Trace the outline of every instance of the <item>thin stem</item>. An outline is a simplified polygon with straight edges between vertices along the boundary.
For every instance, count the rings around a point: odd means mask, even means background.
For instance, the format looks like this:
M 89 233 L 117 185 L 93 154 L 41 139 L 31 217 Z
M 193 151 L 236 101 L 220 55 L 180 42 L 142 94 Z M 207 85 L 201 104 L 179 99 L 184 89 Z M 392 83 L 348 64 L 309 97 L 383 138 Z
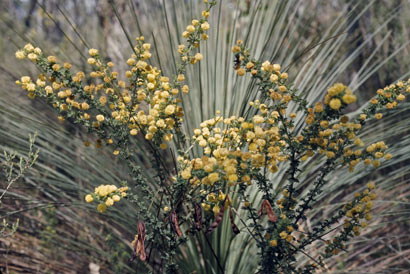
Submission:
M 224 268 L 223 268 L 221 263 L 211 244 L 209 241 L 209 240 L 205 234 L 204 232 L 203 235 L 207 243 L 209 248 L 210 248 L 213 255 L 217 262 L 219 268 L 222 273 L 224 273 Z

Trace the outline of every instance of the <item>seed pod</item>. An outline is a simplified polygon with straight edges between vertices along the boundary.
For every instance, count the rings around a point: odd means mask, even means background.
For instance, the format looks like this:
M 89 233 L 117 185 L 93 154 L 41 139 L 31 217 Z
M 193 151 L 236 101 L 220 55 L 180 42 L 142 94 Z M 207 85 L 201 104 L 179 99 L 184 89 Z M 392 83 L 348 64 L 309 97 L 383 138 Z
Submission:
M 272 222 L 277 222 L 278 219 L 273 210 L 271 205 L 268 200 L 267 201 L 266 199 L 262 201 L 261 207 L 258 212 L 258 215 L 261 216 L 265 211 L 268 216 L 268 219 Z
M 176 215 L 175 211 L 172 211 L 170 215 L 170 222 L 172 227 L 174 231 L 178 236 L 179 237 L 183 236 L 182 235 L 182 233 L 179 227 L 177 213 Z
M 223 218 L 224 214 L 224 211 L 225 203 L 226 197 L 222 204 L 220 208 L 220 210 L 218 214 L 215 218 L 215 220 L 209 227 L 206 232 L 206 233 L 210 233 L 216 229 L 221 222 Z
M 138 255 L 141 261 L 145 261 L 146 259 L 145 247 L 144 244 L 146 235 L 145 232 L 145 223 L 139 220 L 137 224 L 137 229 L 138 233 L 135 237 L 134 241 L 132 242 L 133 250 L 132 256 L 130 260 L 130 262 L 134 261 Z
M 239 234 L 240 232 L 239 228 L 238 228 L 234 222 L 232 211 L 231 209 L 230 212 L 230 218 L 232 229 L 235 234 Z
M 202 222 L 202 213 L 201 206 L 199 204 L 195 204 L 194 207 L 194 222 L 195 228 L 199 231 L 201 230 Z

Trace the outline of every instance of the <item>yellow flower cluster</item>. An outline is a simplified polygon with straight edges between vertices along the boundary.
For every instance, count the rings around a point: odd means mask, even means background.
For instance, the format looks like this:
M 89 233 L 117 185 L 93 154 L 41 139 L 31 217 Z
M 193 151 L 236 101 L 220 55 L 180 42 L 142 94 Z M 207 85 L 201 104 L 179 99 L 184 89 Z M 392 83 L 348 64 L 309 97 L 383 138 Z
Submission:
M 355 198 L 353 202 L 346 205 L 344 207 L 345 214 L 347 218 L 345 221 L 345 228 L 353 227 L 351 228 L 356 236 L 360 235 L 359 229 L 368 226 L 366 221 L 370 221 L 373 218 L 370 212 L 374 205 L 373 200 L 376 200 L 376 195 L 373 190 L 375 189 L 375 183 L 371 182 L 367 184 L 367 188 L 361 193 L 355 193 Z
M 193 19 L 190 25 L 187 26 L 185 31 L 182 34 L 183 37 L 189 40 L 192 39 L 192 40 L 196 40 L 196 36 L 200 36 L 202 40 L 208 40 L 208 35 L 204 32 L 208 30 L 209 30 L 210 26 L 206 19 L 210 16 L 209 9 L 207 10 L 202 11 L 202 18 L 198 20 L 197 19 Z M 202 55 L 201 54 L 194 56 L 199 58 L 195 58 L 191 61 L 194 63 L 201 60 L 202 59 Z M 194 42 L 193 46 L 196 47 L 200 45 Z
M 388 148 L 383 141 L 382 141 L 375 143 L 368 146 L 365 151 L 366 151 L 365 155 L 364 164 L 367 165 L 371 164 L 375 167 L 379 167 L 380 165 L 380 159 L 384 157 L 385 160 L 389 160 L 392 158 L 392 154 L 388 153 L 385 153 L 385 150 Z
M 208 39 L 205 32 L 209 29 L 209 24 L 206 20 L 209 15 L 209 9 L 215 4 L 210 4 L 209 8 L 202 12 L 203 19 L 193 20 L 183 35 L 188 39 L 188 46 L 180 45 L 178 49 L 182 62 L 178 70 L 178 74 L 173 81 L 162 75 L 159 69 L 150 65 L 148 61 L 152 55 L 150 51 L 151 45 L 145 42 L 143 37 L 136 38 L 137 43 L 134 49 L 134 53 L 126 62 L 129 67 L 125 74 L 129 84 L 118 79 L 118 73 L 110 70 L 115 66 L 112 62 L 104 63 L 97 49 L 90 49 L 87 62 L 94 68 L 89 77 L 95 78 L 95 83 L 83 86 L 79 83 L 85 78 L 85 74 L 80 71 L 73 75 L 69 72 L 72 64 L 66 63 L 62 66 L 57 63 L 57 58 L 53 56 L 45 57 L 40 48 L 34 48 L 31 44 L 27 44 L 23 49 L 16 52 L 16 58 L 21 59 L 27 58 L 36 63 L 44 70 L 49 73 L 55 73 L 54 77 L 48 77 L 51 84 L 46 86 L 47 78 L 41 74 L 35 83 L 27 76 L 22 77 L 21 81 L 15 81 L 24 89 L 28 91 L 30 98 L 34 98 L 36 94 L 48 98 L 61 113 L 60 120 L 64 120 L 64 116 L 75 117 L 82 120 L 84 124 L 94 128 L 99 128 L 105 125 L 117 126 L 121 125 L 126 127 L 131 135 L 136 135 L 141 132 L 147 140 L 152 140 L 163 149 L 167 147 L 166 143 L 173 139 L 173 132 L 175 128 L 179 127 L 183 116 L 183 111 L 179 104 L 182 100 L 178 98 L 180 91 L 187 94 L 190 87 L 181 84 L 185 79 L 184 72 L 187 64 L 194 64 L 203 59 L 202 53 L 191 54 L 191 49 L 199 47 L 199 41 Z M 118 154 L 117 149 L 113 154 Z
M 251 184 L 251 179 L 249 175 L 252 171 L 256 171 L 265 166 L 272 174 L 278 170 L 278 162 L 284 161 L 288 158 L 281 151 L 285 145 L 284 141 L 280 139 L 279 133 L 279 129 L 276 125 L 278 112 L 269 113 L 266 111 L 260 115 L 255 115 L 252 119 L 248 121 L 241 117 L 238 118 L 234 116 L 223 119 L 219 114 L 213 118 L 205 121 L 201 123 L 201 128 L 195 129 L 193 138 L 198 145 L 202 147 L 204 156 L 200 158 L 195 158 L 190 161 L 181 157 L 179 159 L 182 169 L 180 176 L 195 186 L 200 184 L 211 187 L 219 183 L 227 182 L 228 187 L 243 183 L 247 184 Z M 223 193 L 208 193 L 207 201 L 211 203 L 223 200 Z M 204 209 L 209 209 L 209 206 L 203 205 Z
M 97 205 L 97 210 L 102 213 L 106 211 L 107 207 L 112 206 L 113 206 L 115 202 L 118 202 L 123 198 L 127 196 L 128 187 L 124 187 L 118 188 L 117 186 L 113 185 L 101 185 L 97 187 L 96 186 L 94 193 L 85 195 L 85 200 L 88 204 L 89 203 L 93 202 L 95 200 L 99 202 L 98 207 Z
M 399 101 L 401 101 L 405 100 L 406 96 L 402 93 L 398 92 L 398 90 L 405 90 L 406 93 L 410 93 L 410 78 L 407 82 L 405 81 L 399 81 L 398 83 L 387 86 L 383 89 L 381 89 L 377 90 L 377 97 L 372 99 L 370 103 L 374 105 L 380 104 L 384 106 L 388 109 L 392 109 L 396 107 L 397 107 Z M 375 118 L 379 119 L 382 117 L 382 113 L 377 113 Z
M 346 146 L 346 143 L 350 141 L 355 145 L 361 147 L 366 145 L 355 135 L 372 113 L 362 113 L 358 118 L 349 122 L 349 117 L 336 114 L 332 116 L 328 116 L 325 107 L 327 103 L 332 111 L 337 110 L 355 101 L 355 97 L 347 87 L 342 84 L 338 83 L 329 88 L 324 101 L 325 105 L 321 102 L 316 103 L 314 107 L 308 108 L 308 114 L 305 120 L 307 126 L 301 136 L 298 136 L 304 145 L 310 144 L 310 149 L 302 156 L 301 160 L 305 160 L 314 155 L 313 151 L 317 146 L 319 149 L 319 153 L 323 154 L 330 159 L 335 157 L 343 147 L 343 163 L 349 165 L 349 170 L 353 171 L 356 165 L 363 161 L 366 165 L 371 164 L 376 167 L 380 166 L 380 160 L 384 155 L 386 160 L 389 160 L 393 155 L 384 153 L 387 147 L 383 142 L 371 145 L 367 150 L 354 149 L 350 146 Z M 377 92 L 379 97 L 371 100 L 372 105 L 370 111 L 375 111 L 379 108 L 391 104 L 393 107 L 397 105 L 397 99 L 403 100 L 405 96 L 398 91 L 401 90 L 410 91 L 409 85 L 410 81 L 406 82 L 399 82 L 395 85 L 391 85 Z M 376 119 L 380 119 L 383 115 L 380 113 L 373 114 Z M 339 118 L 339 121 L 334 122 L 334 118 Z
M 22 76 L 20 80 L 16 81 L 17 84 L 22 86 L 21 87 L 25 90 L 28 91 L 28 95 L 32 100 L 35 96 L 35 92 L 38 87 L 45 87 L 45 78 L 43 75 L 39 75 L 39 78 L 38 78 L 35 83 L 29 76 Z M 50 87 L 48 85 L 46 88 L 46 93 L 48 89 L 49 90 Z
M 367 188 L 361 193 L 355 193 L 355 198 L 353 202 L 348 204 L 344 206 L 344 209 L 348 218 L 347 222 L 352 223 L 349 220 L 353 220 L 366 219 L 364 220 L 369 221 L 373 218 L 369 211 L 373 208 L 373 200 L 376 199 L 376 195 L 373 191 L 375 188 L 375 183 L 371 182 L 367 184 Z
M 180 122 L 183 116 L 183 112 L 181 107 L 177 105 L 181 101 L 177 97 L 179 90 L 171 85 L 169 77 L 161 76 L 161 72 L 155 67 L 151 67 L 145 60 L 149 59 L 151 55 L 149 52 L 150 44 L 143 43 L 144 37 L 137 38 L 138 43 L 134 50 L 139 54 L 133 56 L 126 62 L 130 66 L 130 70 L 126 72 L 126 76 L 136 83 L 130 87 L 137 91 L 133 98 L 125 99 L 134 103 L 131 111 L 125 111 L 121 109 L 114 109 L 111 116 L 117 121 L 127 123 L 130 130 L 130 135 L 137 135 L 140 131 L 144 133 L 147 140 L 154 140 L 161 145 L 162 148 L 166 148 L 165 141 L 171 141 L 173 137 L 172 131 L 175 125 Z M 144 102 L 148 105 L 148 110 L 144 110 L 142 106 Z
M 276 247 L 281 245 L 285 245 L 289 243 L 291 243 L 295 240 L 295 236 L 291 235 L 294 231 L 294 227 L 292 226 L 290 222 L 285 216 L 281 216 L 281 221 L 276 225 L 278 226 L 276 230 L 271 233 L 267 233 L 265 234 L 265 238 L 269 241 L 269 245 L 272 247 Z
M 344 213 L 347 218 L 344 221 L 344 227 L 342 231 L 336 236 L 331 240 L 326 241 L 327 247 L 326 245 L 325 252 L 326 252 L 325 257 L 329 257 L 333 255 L 337 255 L 340 251 L 340 250 L 345 249 L 344 243 L 351 237 L 360 235 L 360 230 L 365 228 L 368 224 L 367 222 L 373 218 L 372 214 L 370 213 L 374 205 L 373 200 L 377 199 L 376 198 L 376 194 L 372 191 L 375 189 L 375 184 L 371 182 L 367 184 L 367 188 L 361 193 L 355 193 L 355 197 L 353 201 L 345 205 L 341 213 L 345 212 Z
M 384 153 L 381 151 L 374 155 L 370 155 L 359 149 L 353 151 L 350 145 L 352 143 L 363 148 L 364 144 L 360 139 L 356 137 L 357 132 L 361 129 L 365 121 L 372 113 L 363 113 L 360 118 L 350 122 L 348 116 L 342 116 L 341 111 L 346 106 L 355 102 L 357 98 L 348 87 L 340 83 L 336 83 L 328 89 L 323 102 L 317 102 L 313 107 L 307 108 L 305 112 L 306 116 L 305 121 L 307 125 L 301 134 L 293 140 L 284 138 L 287 143 L 294 141 L 300 144 L 302 154 L 300 159 L 304 161 L 313 156 L 316 150 L 330 159 L 343 155 L 343 163 L 349 165 L 349 170 L 353 171 L 355 166 L 362 160 L 367 164 L 372 163 L 376 167 L 380 165 L 378 158 Z M 267 93 L 268 98 L 272 100 L 273 106 L 269 109 L 276 109 L 280 115 L 285 116 L 287 103 L 294 100 L 300 100 L 297 95 L 291 92 L 285 83 L 289 75 L 280 72 L 281 66 L 265 60 L 260 66 L 258 62 L 250 59 L 248 51 L 242 46 L 242 41 L 239 40 L 232 50 L 235 55 L 236 68 L 238 75 L 243 76 L 247 71 L 253 76 L 264 83 L 263 88 Z M 410 79 L 407 83 L 402 81 L 378 91 L 378 98 L 371 101 L 375 109 L 383 106 L 388 108 L 392 108 L 396 106 L 398 101 L 404 100 L 405 96 L 399 92 L 403 90 L 410 92 Z M 284 116 L 282 120 L 282 125 L 291 124 Z M 382 118 L 382 113 L 377 113 L 373 116 L 377 119 Z M 288 115 L 291 119 L 297 116 L 295 112 Z M 387 154 L 385 159 L 390 159 L 391 155 Z M 266 106 L 263 107 L 261 111 L 265 110 Z
M 201 204 L 202 208 L 207 211 L 209 211 L 212 206 L 212 211 L 216 216 L 220 211 L 220 206 L 225 200 L 225 210 L 228 209 L 229 204 L 230 206 L 230 201 L 226 198 L 226 194 L 221 191 L 218 192 L 220 193 L 214 192 L 212 192 L 208 194 L 205 190 L 201 190 L 201 195 L 205 196 L 206 201 L 202 203 Z
M 306 153 L 300 158 L 303 162 L 314 155 L 314 151 L 317 147 L 319 153 L 324 155 L 330 159 L 335 158 L 338 153 L 343 149 L 346 149 L 346 140 L 354 140 L 354 143 L 359 146 L 364 146 L 363 142 L 358 138 L 356 136 L 357 131 L 361 129 L 362 125 L 360 123 L 352 122 L 348 122 L 349 118 L 345 116 L 340 117 L 339 121 L 333 122 L 331 117 L 324 117 L 321 113 L 323 106 L 319 101 L 314 108 L 308 108 L 308 113 L 306 120 L 307 127 L 305 128 L 303 133 L 298 138 L 307 149 Z M 353 154 L 350 149 L 344 150 L 344 156 L 347 157 Z M 356 156 L 360 156 L 361 152 L 356 150 Z
M 267 89 L 267 95 L 275 102 L 280 103 L 284 103 L 281 105 L 285 106 L 292 100 L 292 96 L 289 93 L 288 88 L 285 84 L 285 82 L 288 78 L 288 74 L 285 72 L 281 72 L 281 65 L 273 63 L 267 60 L 262 63 L 263 64 L 257 66 L 255 61 L 249 61 L 244 65 L 244 68 L 238 66 L 235 68 L 239 76 L 244 76 L 246 72 L 250 73 L 254 77 L 258 75 L 263 79 L 267 80 L 273 84 L 273 88 Z M 248 56 L 248 52 L 246 51 L 241 52 L 241 47 L 243 42 L 239 39 L 234 47 L 233 45 L 232 52 L 237 54 L 237 62 L 243 62 Z
M 356 96 L 352 94 L 352 91 L 347 87 L 341 83 L 337 83 L 328 89 L 327 93 L 324 100 L 324 104 L 329 106 L 330 109 L 336 111 L 340 110 L 343 107 L 356 101 Z M 329 119 L 333 117 L 323 117 L 326 112 L 325 106 L 320 102 L 315 104 L 314 108 L 308 108 L 308 114 L 305 120 L 306 124 L 311 125 L 319 122 L 322 128 L 327 128 L 329 125 L 329 121 L 322 119 L 325 118 Z M 336 126 L 335 129 L 338 130 L 338 126 Z
M 328 90 L 326 95 L 324 99 L 324 103 L 334 110 L 337 111 L 342 107 L 352 103 L 356 102 L 356 96 L 352 94 L 352 92 L 349 88 L 344 85 L 340 83 L 336 83 L 331 87 Z

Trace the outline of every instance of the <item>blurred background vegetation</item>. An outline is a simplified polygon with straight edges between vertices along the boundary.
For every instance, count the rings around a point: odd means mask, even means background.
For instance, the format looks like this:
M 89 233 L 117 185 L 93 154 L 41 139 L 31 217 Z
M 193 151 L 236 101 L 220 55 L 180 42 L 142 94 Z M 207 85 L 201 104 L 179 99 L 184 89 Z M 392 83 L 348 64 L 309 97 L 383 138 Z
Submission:
M 40 156 L 33 168 L 5 194 L 0 204 L 0 218 L 12 223 L 19 219 L 18 231 L 11 237 L 0 238 L 0 272 L 19 273 L 144 273 L 145 267 L 139 262 L 128 263 L 131 251 L 130 244 L 136 232 L 138 204 L 121 203 L 103 215 L 84 202 L 84 194 L 100 184 L 118 184 L 125 179 L 132 186 L 133 178 L 128 175 L 127 165 L 113 156 L 110 147 L 97 148 L 95 138 L 69 122 L 60 123 L 50 107 L 40 100 L 30 101 L 13 82 L 22 75 L 34 76 L 39 72 L 29 62 L 17 62 L 14 56 L 16 49 L 30 42 L 62 60 L 71 62 L 77 70 L 90 71 L 86 64 L 87 48 L 98 48 L 107 59 L 113 61 L 121 74 L 126 70 L 125 60 L 133 53 L 130 45 L 136 36 L 143 35 L 154 45 L 154 63 L 170 76 L 176 69 L 176 45 L 182 42 L 182 31 L 192 18 L 198 17 L 203 6 L 201 0 L 114 0 L 69 0 L 0 0 L 0 150 L 26 155 L 28 148 L 28 134 L 38 132 L 35 147 L 40 148 Z M 231 48 L 237 39 L 243 39 L 253 55 L 262 60 L 269 59 L 286 67 L 297 88 L 311 103 L 321 99 L 327 87 L 337 81 L 345 82 L 358 96 L 358 103 L 349 110 L 354 114 L 379 88 L 410 76 L 410 2 L 405 0 L 353 1 L 287 0 L 220 0 L 210 16 L 211 29 L 209 41 L 200 47 L 206 58 L 199 66 L 191 67 L 187 76 L 191 92 L 184 106 L 189 116 L 185 125 L 188 132 L 219 110 L 225 115 L 250 115 L 247 103 L 258 96 L 250 78 L 239 79 L 235 76 Z M 342 169 L 334 171 L 330 185 L 311 212 L 311 226 L 319 218 L 328 214 L 372 179 L 379 188 L 375 219 L 363 234 L 347 247 L 349 251 L 327 262 L 328 271 L 334 273 L 376 272 L 391 273 L 405 273 L 410 267 L 410 236 L 408 231 L 410 215 L 409 153 L 410 105 L 408 100 L 396 109 L 385 113 L 386 118 L 367 127 L 361 137 L 366 142 L 385 140 L 395 158 L 382 166 L 378 171 L 360 166 L 354 174 Z M 211 241 L 227 273 L 253 273 L 257 265 L 254 243 L 244 232 L 235 237 L 231 235 L 229 222 L 225 222 L 212 236 Z M 197 238 L 181 249 L 181 273 L 219 273 L 216 263 L 202 239 Z M 307 187 L 321 164 L 320 159 L 314 158 L 306 164 L 300 180 Z M 154 184 L 150 171 L 151 165 L 144 155 L 144 148 L 137 148 L 138 161 L 145 171 L 143 176 Z M 279 192 L 286 175 L 280 172 L 274 178 Z M 259 204 L 258 195 L 253 190 L 253 204 Z M 6 188 L 5 179 L 0 176 L 0 189 Z M 308 259 L 301 256 L 298 264 Z M 91 141 L 87 148 L 83 141 Z M 309 254 L 316 254 L 313 246 Z

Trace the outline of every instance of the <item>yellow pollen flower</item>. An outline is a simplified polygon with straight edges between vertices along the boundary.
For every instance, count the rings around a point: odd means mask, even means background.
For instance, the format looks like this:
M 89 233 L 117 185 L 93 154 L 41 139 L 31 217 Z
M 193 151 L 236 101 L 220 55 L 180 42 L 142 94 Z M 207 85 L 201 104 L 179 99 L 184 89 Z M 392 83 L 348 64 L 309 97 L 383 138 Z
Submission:
M 21 60 L 25 58 L 24 52 L 20 50 L 15 53 L 16 58 Z
M 210 27 L 209 23 L 207 22 L 205 22 L 201 24 L 201 29 L 205 30 L 205 31 L 209 29 Z
M 339 110 L 341 106 L 341 102 L 340 99 L 336 98 L 335 98 L 331 100 L 330 99 L 329 105 L 332 109 L 337 110 Z
M 105 204 L 102 203 L 97 206 L 97 210 L 101 213 L 104 213 L 106 211 L 107 207 Z
M 114 204 L 114 200 L 111 198 L 107 198 L 107 200 L 105 202 L 106 205 L 109 206 L 113 206 Z
M 168 105 L 164 110 L 165 114 L 170 115 L 172 115 L 175 111 L 175 106 L 173 105 Z
M 194 58 L 196 59 L 194 60 L 201 61 L 203 59 L 203 55 L 201 53 L 197 53 Z
M 237 70 L 237 74 L 240 76 L 246 75 L 245 74 L 246 72 L 244 68 L 241 68 Z
M 93 49 L 89 49 L 89 54 L 90 56 L 94 56 L 98 55 L 98 50 L 96 49 L 91 48 Z
M 89 194 L 85 196 L 85 201 L 88 203 L 94 202 L 92 201 L 94 200 L 91 194 Z
M 87 64 L 94 65 L 96 64 L 96 59 L 94 58 L 88 58 L 87 62 L 89 63 Z
M 195 31 L 195 27 L 193 25 L 189 25 L 188 27 L 187 25 L 186 31 L 189 33 L 193 33 Z
M 103 122 L 105 119 L 103 115 L 100 114 L 96 116 L 96 120 L 99 122 Z

